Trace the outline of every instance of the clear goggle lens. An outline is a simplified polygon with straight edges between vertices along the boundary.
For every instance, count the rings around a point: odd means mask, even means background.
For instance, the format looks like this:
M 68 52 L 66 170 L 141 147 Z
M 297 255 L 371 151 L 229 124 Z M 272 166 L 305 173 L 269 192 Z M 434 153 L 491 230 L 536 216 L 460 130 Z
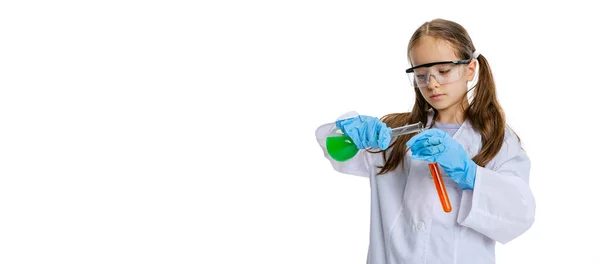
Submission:
M 457 81 L 461 78 L 461 73 L 462 73 L 460 64 L 447 63 L 445 64 L 440 64 L 429 67 L 417 68 L 411 72 L 407 73 L 411 85 L 416 86 L 420 88 L 424 88 L 428 87 L 430 82 L 433 77 L 438 84 L 442 85 L 450 83 Z

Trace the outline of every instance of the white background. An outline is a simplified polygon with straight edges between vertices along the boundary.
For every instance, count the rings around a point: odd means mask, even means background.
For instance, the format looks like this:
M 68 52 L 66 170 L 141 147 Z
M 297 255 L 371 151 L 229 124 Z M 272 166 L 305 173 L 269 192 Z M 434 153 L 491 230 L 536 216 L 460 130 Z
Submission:
M 558 3 L 500 2 L 496 5 L 459 1 L 321 1 L 67 1 L 3 1 L 0 5 L 0 263 L 365 263 L 369 225 L 369 180 L 337 173 L 330 167 L 314 137 L 314 129 L 351 110 L 374 116 L 411 110 L 414 97 L 403 72 L 407 65 L 405 48 L 413 31 L 424 22 L 438 17 L 454 20 L 466 27 L 479 51 L 488 59 L 497 82 L 498 95 L 511 126 L 518 132 L 532 161 L 531 186 L 538 203 L 536 221 L 529 231 L 506 245 L 497 244 L 497 263 L 599 263 L 598 237 L 600 233 L 598 210 L 598 130 L 591 128 L 597 124 L 599 43 L 597 9 L 579 0 Z

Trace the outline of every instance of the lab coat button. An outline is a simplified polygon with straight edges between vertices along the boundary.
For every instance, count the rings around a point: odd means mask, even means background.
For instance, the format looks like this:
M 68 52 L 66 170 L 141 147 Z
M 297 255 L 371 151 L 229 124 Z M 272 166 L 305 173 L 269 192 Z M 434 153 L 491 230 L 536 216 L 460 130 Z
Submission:
M 423 230 L 425 225 L 424 224 L 423 222 L 419 222 L 417 225 L 417 229 L 418 231 L 422 231 Z

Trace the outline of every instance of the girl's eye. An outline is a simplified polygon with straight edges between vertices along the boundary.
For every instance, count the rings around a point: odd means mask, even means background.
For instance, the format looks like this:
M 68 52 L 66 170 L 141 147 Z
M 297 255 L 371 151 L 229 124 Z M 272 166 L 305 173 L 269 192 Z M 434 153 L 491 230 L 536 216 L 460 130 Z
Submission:
M 439 70 L 439 73 L 444 74 L 449 72 L 451 70 Z

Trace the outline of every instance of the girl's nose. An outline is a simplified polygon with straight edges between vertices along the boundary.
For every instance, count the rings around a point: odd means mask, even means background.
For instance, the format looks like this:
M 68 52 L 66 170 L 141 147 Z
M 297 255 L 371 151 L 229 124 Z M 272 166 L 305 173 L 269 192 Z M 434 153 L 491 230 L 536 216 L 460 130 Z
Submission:
M 427 87 L 430 89 L 438 88 L 440 85 L 435 78 L 434 75 L 430 75 L 429 77 L 429 81 Z

